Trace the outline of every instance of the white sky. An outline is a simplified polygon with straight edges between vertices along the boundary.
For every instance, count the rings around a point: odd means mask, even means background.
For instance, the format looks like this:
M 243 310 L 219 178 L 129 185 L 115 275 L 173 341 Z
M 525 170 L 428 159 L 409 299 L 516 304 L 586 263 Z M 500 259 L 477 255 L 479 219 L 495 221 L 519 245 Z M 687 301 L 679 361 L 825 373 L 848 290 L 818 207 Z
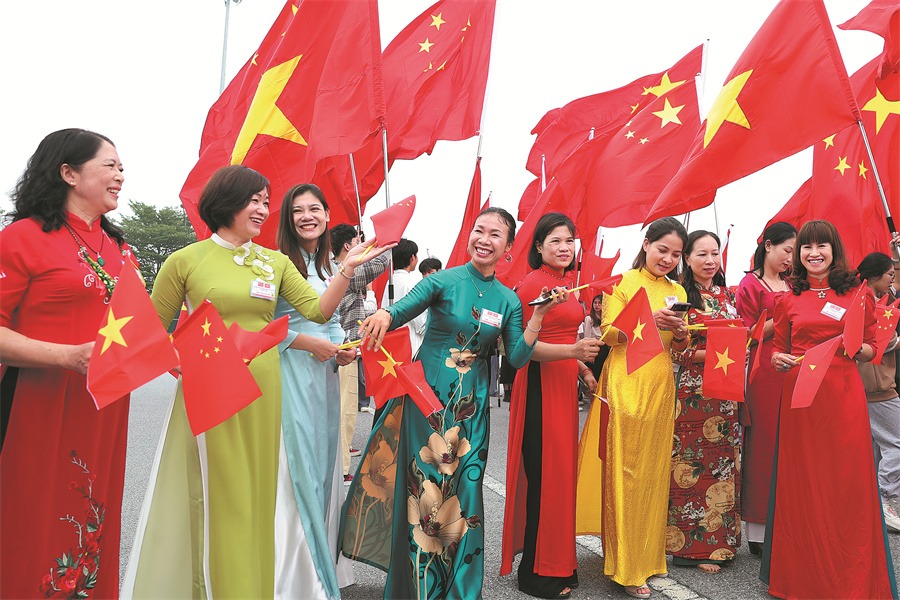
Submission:
M 132 199 L 160 206 L 179 205 L 178 193 L 197 157 L 201 131 L 209 108 L 219 95 L 225 0 L 1 0 L 0 5 L 0 136 L 0 207 L 10 208 L 8 194 L 40 140 L 49 132 L 66 127 L 83 127 L 103 133 L 114 141 L 127 170 L 121 205 Z M 704 114 L 739 56 L 777 2 L 773 0 L 498 0 L 483 128 L 483 193 L 493 192 L 493 203 L 516 213 L 517 202 L 531 177 L 524 166 L 534 138 L 529 132 L 545 112 L 580 97 L 617 88 L 641 76 L 668 68 L 695 46 L 710 40 L 700 114 Z M 390 191 L 393 202 L 416 193 L 418 209 L 405 235 L 419 244 L 420 258 L 429 252 L 445 261 L 458 233 L 479 142 L 475 139 L 458 142 L 439 142 L 433 155 L 395 163 L 390 174 Z M 734 223 L 727 281 L 736 284 L 747 264 L 762 226 L 810 175 L 811 155 L 809 150 L 721 189 L 716 203 L 721 234 Z M 283 5 L 285 0 L 247 0 L 231 7 L 226 80 L 230 80 L 254 51 Z M 867 0 L 825 0 L 849 74 L 881 52 L 883 40 L 872 33 L 835 28 L 867 5 Z M 428 0 L 382 0 L 379 7 L 383 48 L 411 20 L 433 3 Z M 606 257 L 622 246 L 621 270 L 634 258 L 640 238 L 637 226 L 606 231 Z M 690 228 L 716 229 L 711 207 L 692 214 Z M 366 214 L 379 211 L 385 204 L 384 189 L 370 201 Z

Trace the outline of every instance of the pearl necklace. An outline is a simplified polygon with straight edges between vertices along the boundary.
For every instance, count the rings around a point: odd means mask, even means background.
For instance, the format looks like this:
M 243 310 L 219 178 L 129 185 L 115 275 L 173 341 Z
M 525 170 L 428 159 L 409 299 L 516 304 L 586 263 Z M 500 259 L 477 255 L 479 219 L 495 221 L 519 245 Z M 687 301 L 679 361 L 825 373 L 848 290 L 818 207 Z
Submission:
M 810 287 L 810 291 L 814 291 L 817 292 L 818 298 L 821 299 L 825 299 L 827 290 L 833 289 L 831 287 L 819 288 L 814 288 Z
M 493 284 L 496 279 L 492 279 L 488 287 L 484 291 L 480 290 L 468 270 L 466 268 L 466 272 L 469 278 L 472 283 L 474 288 L 475 288 L 479 298 L 482 298 L 484 294 L 491 288 Z

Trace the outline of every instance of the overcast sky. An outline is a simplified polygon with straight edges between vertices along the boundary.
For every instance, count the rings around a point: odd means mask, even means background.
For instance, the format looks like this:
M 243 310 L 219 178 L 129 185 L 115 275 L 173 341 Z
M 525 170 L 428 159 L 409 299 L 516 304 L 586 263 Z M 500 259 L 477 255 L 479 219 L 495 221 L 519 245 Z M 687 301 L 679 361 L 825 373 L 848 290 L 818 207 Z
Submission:
M 66 127 L 82 127 L 99 131 L 114 140 L 127 171 L 121 206 L 131 199 L 160 206 L 179 205 L 178 193 L 197 157 L 201 132 L 208 110 L 219 94 L 225 4 L 223 0 L 27 0 L 1 0 L 0 5 L 0 74 L 4 89 L 0 97 L 0 206 L 9 209 L 8 194 L 40 140 L 49 132 Z M 493 191 L 493 203 L 515 212 L 518 201 L 531 176 L 524 167 L 533 139 L 529 132 L 546 111 L 580 97 L 616 88 L 641 76 L 666 69 L 697 45 L 710 41 L 700 113 L 705 114 L 739 56 L 777 2 L 771 0 L 498 0 L 483 128 L 483 192 Z M 397 161 L 389 174 L 393 201 L 416 193 L 419 206 L 406 234 L 420 245 L 420 257 L 429 252 L 445 261 L 458 232 L 478 147 L 477 139 L 438 143 L 434 154 L 411 161 Z M 761 228 L 811 173 L 811 151 L 806 151 L 720 190 L 716 204 L 721 232 L 735 223 L 727 280 L 736 284 L 745 268 Z M 226 80 L 230 80 L 254 51 L 283 5 L 283 0 L 247 0 L 231 7 Z M 410 21 L 433 3 L 427 0 L 381 0 L 379 11 L 383 47 Z M 850 75 L 882 50 L 882 39 L 868 32 L 834 30 Z M 635 255 L 640 238 L 637 226 L 606 231 L 606 256 L 622 246 L 621 270 Z M 868 3 L 864 0 L 825 0 L 834 27 L 852 17 Z M 691 216 L 691 229 L 716 227 L 711 206 Z M 384 207 L 384 190 L 369 202 L 368 215 Z

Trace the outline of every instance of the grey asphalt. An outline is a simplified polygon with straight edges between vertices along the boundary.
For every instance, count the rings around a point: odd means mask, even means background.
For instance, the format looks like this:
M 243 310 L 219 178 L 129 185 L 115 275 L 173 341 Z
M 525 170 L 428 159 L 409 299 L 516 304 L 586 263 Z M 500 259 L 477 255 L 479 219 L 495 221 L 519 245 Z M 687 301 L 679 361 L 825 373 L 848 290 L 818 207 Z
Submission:
M 132 393 L 122 524 L 121 572 L 123 576 L 134 537 L 138 516 L 167 410 L 174 391 L 175 379 L 169 375 L 164 375 Z M 503 514 L 507 440 L 509 421 L 508 404 L 493 400 L 491 408 L 491 437 L 484 492 L 485 562 L 484 599 L 531 598 L 517 590 L 514 565 L 513 574 L 499 578 L 501 537 Z M 705 574 L 693 568 L 671 567 L 669 578 L 652 578 L 649 583 L 653 591 L 653 598 L 670 598 L 674 600 L 769 598 L 765 585 L 758 580 L 759 560 L 750 554 L 744 541 L 733 563 L 717 574 Z M 580 587 L 572 593 L 572 599 L 627 598 L 621 588 L 603 576 L 603 561 L 600 540 L 592 536 L 584 536 L 577 539 Z M 353 563 L 358 583 L 342 590 L 342 596 L 350 600 L 382 598 L 385 576 L 382 571 L 359 563 Z M 372 416 L 366 413 L 358 413 L 358 424 L 353 446 L 363 448 L 371 428 Z M 896 575 L 900 564 L 900 535 L 891 533 L 889 537 Z M 354 457 L 353 469 L 360 459 Z M 581 412 L 582 424 L 587 413 Z

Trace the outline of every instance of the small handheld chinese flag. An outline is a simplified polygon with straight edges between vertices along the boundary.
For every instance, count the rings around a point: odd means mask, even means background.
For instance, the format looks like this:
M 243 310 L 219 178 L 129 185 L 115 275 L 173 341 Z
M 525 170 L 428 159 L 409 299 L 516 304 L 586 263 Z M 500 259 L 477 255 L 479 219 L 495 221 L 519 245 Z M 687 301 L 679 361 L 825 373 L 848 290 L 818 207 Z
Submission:
M 235 321 L 228 329 L 229 334 L 237 349 L 246 364 L 250 363 L 254 359 L 282 342 L 287 337 L 289 316 L 285 315 L 271 322 L 258 332 L 252 332 L 244 329 Z
M 707 345 L 702 388 L 704 396 L 721 400 L 744 401 L 747 331 L 746 327 L 716 327 L 710 326 L 707 331 Z
M 112 295 L 108 309 L 101 323 L 91 357 L 87 374 L 87 388 L 93 399 L 98 410 L 124 397 L 132 391 L 178 365 L 178 358 L 169 339 L 168 334 L 161 324 L 151 300 L 137 271 L 130 263 L 126 261 Z
M 863 332 L 865 317 L 865 312 L 866 292 L 869 288 L 865 285 L 860 285 L 857 290 L 851 303 L 844 316 L 843 338 L 845 351 L 849 357 L 855 356 L 862 346 L 863 340 Z
M 757 347 L 754 353 L 747 381 L 751 383 L 760 365 L 760 356 L 762 352 L 762 346 L 764 339 L 764 331 L 767 318 L 767 313 L 763 312 L 757 321 L 750 330 L 749 335 L 749 339 L 757 341 Z
M 406 392 L 420 410 L 424 416 L 428 417 L 435 412 L 443 410 L 444 407 L 426 380 L 421 361 L 415 361 L 410 364 L 397 367 L 398 376 Z
M 655 324 L 647 293 L 645 288 L 640 288 L 614 320 L 611 325 L 623 332 L 627 336 L 626 357 L 626 368 L 627 374 L 631 374 L 659 354 L 665 351 L 658 331 Z
M 371 218 L 378 244 L 382 246 L 398 242 L 402 237 L 415 209 L 416 199 L 413 195 L 375 214 Z
M 384 337 L 381 344 L 382 350 L 375 351 L 366 349 L 365 345 L 360 345 L 366 384 L 366 394 L 372 396 L 377 408 L 383 406 L 389 399 L 407 394 L 398 377 L 396 367 L 401 365 L 408 364 L 412 361 L 412 353 L 408 327 L 404 326 L 388 333 Z
M 198 435 L 220 424 L 247 406 L 263 394 L 234 343 L 220 315 L 209 301 L 205 300 L 172 335 L 181 360 L 183 393 L 187 415 L 193 434 Z
M 895 303 L 884 303 L 880 302 L 875 311 L 876 321 L 876 328 L 875 341 L 876 353 L 871 362 L 874 364 L 881 364 L 885 350 L 900 320 L 900 298 Z M 887 299 L 887 294 L 882 298 Z
M 841 343 L 841 336 L 836 336 L 808 350 L 805 354 L 799 366 L 800 371 L 796 381 L 791 400 L 791 409 L 807 407 L 811 405 L 816 395 L 838 347 Z

